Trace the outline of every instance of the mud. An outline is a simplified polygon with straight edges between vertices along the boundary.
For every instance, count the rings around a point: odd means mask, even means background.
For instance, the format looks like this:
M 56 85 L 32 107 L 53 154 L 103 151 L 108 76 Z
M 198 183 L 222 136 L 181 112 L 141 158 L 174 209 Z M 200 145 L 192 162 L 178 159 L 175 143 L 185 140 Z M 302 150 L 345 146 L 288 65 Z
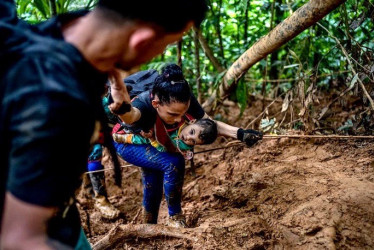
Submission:
M 159 234 L 148 237 L 136 233 L 119 239 L 108 249 L 374 249 L 374 243 L 374 141 L 323 140 L 287 139 L 265 140 L 251 148 L 239 146 L 196 155 L 195 159 L 196 177 L 192 173 L 191 168 L 187 165 L 182 204 L 190 229 L 179 231 L 189 237 L 160 236 Z M 86 189 L 82 189 L 79 196 L 82 224 L 91 244 L 95 244 L 118 225 L 141 224 L 140 212 L 142 195 L 140 173 L 138 167 L 124 167 L 122 189 L 113 185 L 111 173 L 107 171 L 107 183 L 110 200 L 122 213 L 119 219 L 112 221 L 102 219 Z M 165 225 L 167 220 L 167 209 L 163 200 L 160 212 L 159 224 Z M 197 147 L 195 152 L 224 145 L 227 141 L 221 137 L 214 145 Z M 238 126 L 245 126 L 246 119 L 239 121 L 229 121 Z M 108 162 L 105 167 L 111 167 Z

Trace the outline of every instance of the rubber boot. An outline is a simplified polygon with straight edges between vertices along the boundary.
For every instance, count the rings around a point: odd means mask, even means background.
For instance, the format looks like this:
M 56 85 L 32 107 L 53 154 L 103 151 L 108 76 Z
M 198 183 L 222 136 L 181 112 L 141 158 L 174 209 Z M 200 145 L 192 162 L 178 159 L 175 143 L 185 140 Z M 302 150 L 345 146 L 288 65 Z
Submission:
M 142 213 L 142 223 L 145 224 L 157 224 L 157 220 L 158 214 L 157 214 L 150 212 L 146 211 L 144 207 L 143 206 Z
M 107 193 L 105 187 L 105 178 L 104 173 L 98 172 L 100 173 L 90 173 L 90 177 L 94 192 L 94 198 L 95 202 L 94 206 L 99 210 L 103 218 L 110 219 L 114 219 L 119 217 L 120 211 L 111 204 L 107 198 Z
M 94 199 L 95 199 L 95 206 L 100 212 L 102 217 L 108 219 L 115 219 L 119 217 L 120 211 L 111 204 L 107 198 L 108 197 L 102 196 L 97 194 Z
M 187 225 L 185 216 L 181 213 L 174 215 L 169 217 L 169 220 L 167 224 L 169 226 L 179 228 L 185 228 L 189 227 Z

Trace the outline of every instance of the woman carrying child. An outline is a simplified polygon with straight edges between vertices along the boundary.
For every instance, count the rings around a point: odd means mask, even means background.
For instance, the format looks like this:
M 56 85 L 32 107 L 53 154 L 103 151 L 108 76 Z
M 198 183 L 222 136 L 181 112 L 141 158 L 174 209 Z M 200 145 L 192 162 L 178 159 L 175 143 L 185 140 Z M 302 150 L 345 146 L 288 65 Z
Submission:
M 108 107 L 117 114 L 126 125 L 122 126 L 127 133 L 138 134 L 151 139 L 150 143 L 155 140 L 164 147 L 166 152 L 159 151 L 149 143 L 143 144 L 115 143 L 116 151 L 125 161 L 142 168 L 143 194 L 143 217 L 144 223 L 156 224 L 157 222 L 159 208 L 164 190 L 169 212 L 169 225 L 177 227 L 186 227 L 185 217 L 182 212 L 181 205 L 182 190 L 185 168 L 185 160 L 182 149 L 175 144 L 183 142 L 189 146 L 214 142 L 216 135 L 204 136 L 204 129 L 198 125 L 188 127 L 185 122 L 209 118 L 191 92 L 188 82 L 184 78 L 181 69 L 175 63 L 165 67 L 162 72 L 156 79 L 152 90 L 141 93 L 131 101 L 131 107 L 129 106 L 130 98 L 124 84 L 120 81 L 113 81 L 111 87 L 112 96 L 115 102 Z M 245 130 L 217 121 L 213 123 L 219 134 L 241 140 L 251 146 L 262 138 L 262 133 L 252 130 Z M 174 145 L 170 136 L 182 126 L 187 126 L 177 135 Z M 126 112 L 118 112 L 118 104 L 124 102 L 128 107 Z

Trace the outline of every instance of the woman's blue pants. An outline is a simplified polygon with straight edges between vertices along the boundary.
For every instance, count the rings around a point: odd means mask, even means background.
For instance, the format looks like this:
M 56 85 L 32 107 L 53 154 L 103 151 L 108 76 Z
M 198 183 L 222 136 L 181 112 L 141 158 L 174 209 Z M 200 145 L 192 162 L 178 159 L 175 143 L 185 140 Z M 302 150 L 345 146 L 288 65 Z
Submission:
M 119 155 L 127 162 L 142 168 L 143 196 L 143 205 L 146 211 L 153 214 L 156 221 L 153 223 L 157 223 L 157 218 L 164 188 L 165 196 L 167 202 L 169 215 L 172 216 L 181 212 L 181 199 L 185 168 L 185 162 L 184 158 L 181 154 L 177 153 L 160 152 L 150 145 L 144 144 L 145 145 L 123 144 L 115 143 L 115 147 Z

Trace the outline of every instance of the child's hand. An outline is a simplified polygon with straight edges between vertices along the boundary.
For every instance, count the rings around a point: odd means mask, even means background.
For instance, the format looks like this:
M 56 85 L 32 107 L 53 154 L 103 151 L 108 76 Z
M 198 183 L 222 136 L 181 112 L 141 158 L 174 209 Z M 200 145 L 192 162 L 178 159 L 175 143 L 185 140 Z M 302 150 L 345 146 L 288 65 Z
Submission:
M 143 129 L 140 133 L 140 134 L 142 137 L 150 139 L 154 139 L 153 131 L 151 130 L 147 131 L 149 132 L 144 132 Z

